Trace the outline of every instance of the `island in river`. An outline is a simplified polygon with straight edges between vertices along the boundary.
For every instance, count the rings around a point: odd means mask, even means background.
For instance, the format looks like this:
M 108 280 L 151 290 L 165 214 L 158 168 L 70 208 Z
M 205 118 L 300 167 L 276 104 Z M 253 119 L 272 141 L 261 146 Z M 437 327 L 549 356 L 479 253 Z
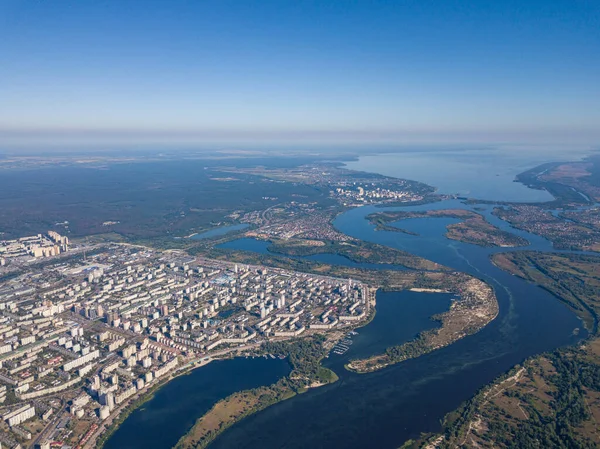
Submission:
M 460 209 L 444 209 L 442 210 L 414 211 L 384 211 L 371 214 L 367 217 L 371 223 L 375 224 L 377 230 L 413 233 L 391 224 L 406 219 L 431 217 L 444 218 L 457 218 L 460 222 L 447 225 L 446 237 L 450 239 L 482 246 L 516 247 L 529 245 L 528 241 L 524 238 L 498 228 L 490 223 L 480 214 L 470 210 Z
M 362 264 L 379 265 L 383 268 L 393 266 L 414 270 L 435 271 L 448 271 L 449 268 L 424 258 L 400 250 L 377 244 L 356 239 L 351 239 L 344 241 L 309 240 L 296 238 L 292 239 L 276 239 L 270 238 L 266 250 L 271 253 L 280 254 L 288 256 L 298 256 L 303 257 L 327 254 L 332 254 L 346 258 L 358 265 Z

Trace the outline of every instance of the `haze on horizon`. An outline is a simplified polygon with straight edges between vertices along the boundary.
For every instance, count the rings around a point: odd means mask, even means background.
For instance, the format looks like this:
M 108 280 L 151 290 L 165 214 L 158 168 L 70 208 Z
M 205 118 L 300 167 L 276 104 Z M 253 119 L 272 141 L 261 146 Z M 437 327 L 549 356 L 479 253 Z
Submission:
M 465 143 L 555 143 L 592 145 L 600 143 L 600 2 L 564 0 L 507 0 L 502 2 L 449 0 L 328 2 L 308 1 L 284 2 L 151 0 L 145 1 L 40 1 L 6 0 L 0 3 L 0 148 L 67 145 L 262 143 L 348 144 Z

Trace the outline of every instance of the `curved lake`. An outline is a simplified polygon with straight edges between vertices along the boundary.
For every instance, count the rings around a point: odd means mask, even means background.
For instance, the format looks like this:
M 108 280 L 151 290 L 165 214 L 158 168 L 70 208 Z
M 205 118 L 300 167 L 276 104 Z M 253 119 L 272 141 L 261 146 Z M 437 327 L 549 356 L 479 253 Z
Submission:
M 238 358 L 228 360 L 216 361 L 171 381 L 157 391 L 153 398 L 131 414 L 104 445 L 104 449 L 165 449 L 173 447 L 181 437 L 193 426 L 197 419 L 210 410 L 215 403 L 237 391 L 271 384 L 290 373 L 290 366 L 285 360 L 258 358 Z
M 385 310 L 387 304 L 411 292 L 402 292 L 390 297 L 379 291 L 376 320 L 362 330 L 344 356 L 333 355 L 324 363 L 340 376 L 340 382 L 320 388 L 273 406 L 234 425 L 220 436 L 210 448 L 362 448 L 366 447 L 397 448 L 406 440 L 417 436 L 422 432 L 439 431 L 443 416 L 471 397 L 477 390 L 529 356 L 576 342 L 587 335 L 583 329 L 577 336 L 573 330 L 583 327 L 581 322 L 567 307 L 546 291 L 498 269 L 488 260 L 491 253 L 510 250 L 506 248 L 485 248 L 444 238 L 445 227 L 453 219 L 435 218 L 405 220 L 398 226 L 418 232 L 420 236 L 388 231 L 377 231 L 365 218 L 368 214 L 385 209 L 369 206 L 351 210 L 338 217 L 334 224 L 342 232 L 360 239 L 404 250 L 485 279 L 495 290 L 500 306 L 499 316 L 483 330 L 452 345 L 421 357 L 392 366 L 374 373 L 359 375 L 347 371 L 342 367 L 349 359 L 374 353 L 410 338 L 396 333 L 396 329 L 406 327 L 411 320 L 419 321 L 418 314 L 405 305 L 395 311 Z M 512 230 L 508 224 L 491 215 L 491 206 L 479 211 L 495 224 L 524 237 L 532 243 L 527 249 L 551 250 L 551 244 L 546 240 L 523 231 Z M 445 202 L 388 210 L 422 210 L 455 208 L 474 209 L 457 201 Z M 366 350 L 360 339 L 372 339 L 371 331 L 384 333 L 381 344 L 374 343 Z M 387 328 L 374 325 L 380 314 L 398 322 Z M 425 302 L 438 296 L 421 294 L 421 300 Z

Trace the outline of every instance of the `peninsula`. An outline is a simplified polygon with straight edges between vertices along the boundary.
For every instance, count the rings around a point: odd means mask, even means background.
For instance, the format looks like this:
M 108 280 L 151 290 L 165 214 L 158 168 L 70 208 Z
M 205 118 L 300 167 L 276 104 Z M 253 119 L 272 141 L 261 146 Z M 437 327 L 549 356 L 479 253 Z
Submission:
M 475 333 L 484 327 L 496 317 L 499 309 L 493 290 L 483 281 L 464 275 L 457 275 L 450 284 L 446 280 L 435 288 L 412 288 L 412 290 L 421 291 L 454 293 L 460 295 L 453 301 L 449 310 L 434 317 L 440 324 L 440 328 L 422 332 L 414 339 L 398 346 L 392 346 L 383 353 L 366 358 L 353 360 L 346 365 L 346 369 L 359 373 L 366 373 L 376 371 L 393 364 L 414 358 L 451 344 L 464 337 Z
M 569 441 L 568 447 L 596 447 L 598 438 L 597 416 L 600 412 L 600 385 L 597 380 L 600 373 L 600 340 L 598 336 L 598 314 L 600 310 L 597 299 L 600 280 L 597 270 L 600 257 L 574 254 L 556 254 L 526 251 L 497 254 L 492 258 L 496 265 L 519 277 L 538 284 L 551 292 L 579 315 L 589 329 L 590 335 L 582 344 L 531 357 L 481 390 L 476 396 L 445 418 L 443 434 L 409 443 L 407 447 L 439 448 L 462 447 L 499 448 L 522 447 L 566 447 L 563 441 Z
M 205 448 L 222 432 L 236 422 L 271 405 L 305 392 L 309 388 L 313 388 L 337 381 L 337 375 L 330 370 L 321 366 L 319 361 L 326 356 L 330 349 L 326 338 L 321 335 L 314 336 L 289 342 L 269 342 L 263 345 L 260 352 L 281 357 L 287 357 L 292 368 L 292 372 L 286 377 L 271 385 L 243 391 L 237 392 L 216 403 L 212 409 L 199 419 L 190 431 L 179 440 L 174 449 L 192 449 Z

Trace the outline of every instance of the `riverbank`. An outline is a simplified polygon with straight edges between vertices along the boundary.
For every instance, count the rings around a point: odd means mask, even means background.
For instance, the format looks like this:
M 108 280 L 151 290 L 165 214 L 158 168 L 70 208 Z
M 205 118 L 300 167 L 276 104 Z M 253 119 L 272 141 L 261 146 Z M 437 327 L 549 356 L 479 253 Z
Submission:
M 246 346 L 220 351 L 209 357 L 201 357 L 185 361 L 185 365 L 180 367 L 158 383 L 150 386 L 139 392 L 113 412 L 108 419 L 103 422 L 85 444 L 84 449 L 90 449 L 95 447 L 101 449 L 123 422 L 135 411 L 143 405 L 154 398 L 154 395 L 162 388 L 179 377 L 190 374 L 195 370 L 205 366 L 213 362 L 234 357 L 244 352 L 253 350 L 260 345 L 255 344 L 245 345 Z
M 513 447 L 581 447 L 595 447 L 600 436 L 596 420 L 600 413 L 600 341 L 597 324 L 600 307 L 597 300 L 597 293 L 600 288 L 600 276 L 596 273 L 600 257 L 572 254 L 546 253 L 528 251 L 496 254 L 493 259 L 496 265 L 516 276 L 538 284 L 556 296 L 584 320 L 589 320 L 590 337 L 582 343 L 531 357 L 484 388 L 463 406 L 447 415 L 444 422 L 444 433 L 424 440 L 413 446 L 431 449 L 454 447 L 506 448 Z
M 180 439 L 175 448 L 180 449 L 205 448 L 221 433 L 234 424 L 249 416 L 277 403 L 291 398 L 306 391 L 310 388 L 317 388 L 337 381 L 338 377 L 334 372 L 320 365 L 322 359 L 327 355 L 328 350 L 325 344 L 326 340 L 324 336 L 316 335 L 307 339 L 303 339 L 291 342 L 267 342 L 263 349 L 265 353 L 273 354 L 279 357 L 287 357 L 292 368 L 292 372 L 288 376 L 269 386 L 237 392 L 218 402 L 204 415 L 199 419 L 189 432 Z
M 166 379 L 133 397 L 95 431 L 86 443 L 85 449 L 102 448 L 128 417 L 145 404 L 153 399 L 160 390 L 179 377 L 192 374 L 196 369 L 218 361 L 240 357 L 244 355 L 259 358 L 276 355 L 280 358 L 287 357 L 294 370 L 282 380 L 270 385 L 257 387 L 249 390 L 243 389 L 217 401 L 196 423 L 192 429 L 181 440 L 182 447 L 205 447 L 199 443 L 206 445 L 228 427 L 242 419 L 274 404 L 302 393 L 312 388 L 317 388 L 337 381 L 338 377 L 333 371 L 320 365 L 321 361 L 338 340 L 355 327 L 348 327 L 346 332 L 335 331 L 327 334 L 327 337 L 317 334 L 299 340 L 295 338 L 245 346 L 222 351 L 209 358 L 204 357 L 191 360 Z M 361 326 L 371 321 L 375 313 L 373 309 Z M 371 307 L 375 306 L 375 298 L 372 291 Z M 185 446 L 191 439 L 195 441 L 191 446 Z M 307 340 L 312 343 L 306 345 Z
M 375 314 L 374 309 L 376 302 L 375 289 L 367 287 L 369 292 L 368 314 L 358 322 L 346 323 L 344 330 L 333 330 L 325 337 L 312 331 L 307 332 L 312 335 L 307 339 L 318 343 L 318 347 L 314 346 L 308 353 L 312 355 L 292 362 L 295 372 L 305 373 L 295 377 L 291 373 L 286 382 L 278 382 L 267 387 L 260 386 L 253 390 L 242 390 L 216 402 L 199 425 L 201 431 L 195 431 L 196 436 L 200 433 L 202 441 L 212 440 L 223 430 L 243 417 L 254 413 L 282 400 L 287 399 L 310 388 L 316 388 L 338 380 L 337 374 L 327 368 L 319 366 L 316 371 L 307 370 L 307 366 L 316 364 L 312 354 L 319 351 L 318 363 L 325 356 L 338 340 L 353 328 L 370 322 Z M 133 397 L 128 403 L 123 405 L 102 425 L 98 428 L 87 442 L 86 448 L 102 447 L 125 420 L 145 403 L 151 400 L 156 392 L 173 380 L 211 362 L 245 355 L 254 357 L 278 354 L 282 357 L 293 357 L 294 350 L 282 349 L 281 345 L 302 345 L 303 340 L 299 340 L 295 337 L 284 337 L 276 342 L 257 343 L 227 349 L 216 353 L 208 357 L 202 357 L 184 361 L 185 365 L 181 367 L 168 378 Z M 245 401 L 238 400 L 243 396 Z M 211 424 L 217 422 L 216 427 Z
M 120 407 L 102 424 L 98 428 L 91 436 L 83 448 L 88 449 L 95 448 L 99 449 L 103 448 L 106 442 L 118 428 L 134 411 L 153 398 L 155 393 L 166 384 L 177 376 L 173 376 L 171 379 L 167 379 L 153 386 L 146 391 L 138 394 L 130 401 Z M 188 374 L 182 373 L 178 375 Z
M 102 423 L 90 438 L 83 449 L 90 449 L 94 447 L 101 449 L 108 440 L 123 422 L 137 409 L 152 399 L 157 391 L 176 378 L 181 376 L 190 374 L 191 371 L 206 365 L 216 359 L 210 358 L 207 360 L 203 359 L 199 359 L 190 362 L 183 368 L 173 373 L 167 378 L 156 384 L 151 386 L 135 395 L 128 401 L 111 414 L 109 418 Z
M 598 312 L 595 308 L 595 304 L 590 300 L 600 288 L 600 284 L 596 280 L 596 268 L 600 262 L 600 257 L 585 255 L 522 251 L 496 254 L 490 259 L 497 267 L 526 280 L 535 283 L 553 294 L 570 308 L 582 321 L 587 330 L 594 334 L 598 325 Z
M 161 449 L 165 447 L 173 447 L 181 436 L 185 434 L 195 423 L 197 418 L 205 414 L 219 401 L 236 392 L 272 384 L 290 374 L 290 366 L 287 361 L 269 357 L 234 357 L 214 360 L 209 363 L 203 364 L 201 369 L 196 369 L 196 365 L 187 367 L 159 386 L 150 397 L 146 397 L 144 403 L 131 403 L 131 412 L 127 417 L 106 440 L 103 447 L 107 449 L 119 449 L 125 447 L 132 449 Z

